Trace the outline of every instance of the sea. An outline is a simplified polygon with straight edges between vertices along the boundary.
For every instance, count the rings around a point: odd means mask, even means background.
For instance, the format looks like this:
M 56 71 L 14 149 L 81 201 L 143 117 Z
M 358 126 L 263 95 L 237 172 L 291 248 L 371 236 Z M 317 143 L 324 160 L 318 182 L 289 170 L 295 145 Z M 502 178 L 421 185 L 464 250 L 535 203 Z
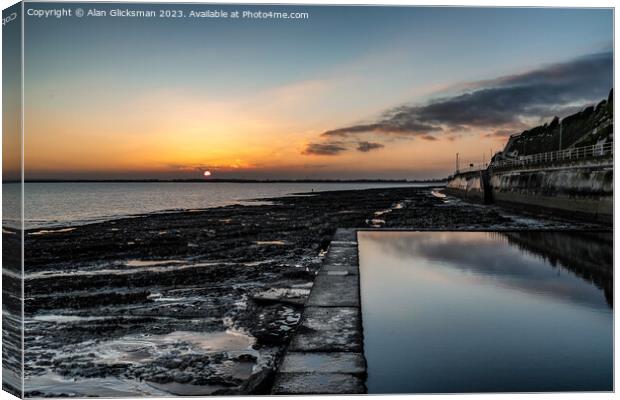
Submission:
M 264 199 L 302 193 L 394 187 L 417 187 L 432 186 L 432 183 L 387 182 L 367 183 L 290 183 L 166 182 L 49 182 L 47 183 L 25 183 L 24 188 L 24 229 L 79 225 L 107 220 L 146 214 L 201 209 L 238 204 L 253 205 L 264 204 Z M 19 227 L 20 211 L 20 185 L 13 183 L 3 183 L 3 226 L 12 227 Z

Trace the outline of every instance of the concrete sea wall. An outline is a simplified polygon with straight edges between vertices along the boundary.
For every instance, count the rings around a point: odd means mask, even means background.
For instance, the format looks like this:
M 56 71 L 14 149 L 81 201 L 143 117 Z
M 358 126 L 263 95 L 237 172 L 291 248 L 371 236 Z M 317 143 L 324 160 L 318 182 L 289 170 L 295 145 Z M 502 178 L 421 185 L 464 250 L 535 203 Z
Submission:
M 542 210 L 611 223 L 613 219 L 613 164 L 607 163 L 589 164 L 585 163 L 579 164 L 574 163 L 569 165 L 558 165 L 533 168 L 526 168 L 494 171 L 494 169 L 458 174 L 448 183 L 446 192 L 464 198 L 481 202 L 520 207 L 535 210 Z
M 489 202 L 488 181 L 486 174 L 486 171 L 473 171 L 455 175 L 453 179 L 448 182 L 445 189 L 446 193 L 463 197 L 471 201 L 481 203 Z

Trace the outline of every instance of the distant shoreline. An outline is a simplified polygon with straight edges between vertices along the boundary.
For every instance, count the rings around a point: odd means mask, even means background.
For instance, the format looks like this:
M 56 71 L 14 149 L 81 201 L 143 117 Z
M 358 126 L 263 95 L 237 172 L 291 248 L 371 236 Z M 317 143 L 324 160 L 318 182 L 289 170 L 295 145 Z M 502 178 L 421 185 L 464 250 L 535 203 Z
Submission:
M 25 180 L 24 183 L 389 183 L 427 183 L 429 184 L 443 182 L 447 182 L 447 178 L 441 179 L 413 180 L 395 180 L 373 179 L 343 180 L 300 179 L 276 179 L 270 180 L 248 179 L 170 179 L 166 180 L 162 179 L 104 179 L 100 180 L 88 179 L 41 179 Z M 16 180 L 7 180 L 2 183 L 19 183 L 22 181 Z

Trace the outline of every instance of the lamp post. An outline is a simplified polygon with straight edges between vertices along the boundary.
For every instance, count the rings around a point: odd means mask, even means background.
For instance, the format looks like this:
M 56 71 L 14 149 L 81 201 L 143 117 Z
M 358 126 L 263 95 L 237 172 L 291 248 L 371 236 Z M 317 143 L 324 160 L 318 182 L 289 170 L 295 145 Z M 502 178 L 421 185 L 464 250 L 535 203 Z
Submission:
M 562 148 L 562 132 L 563 134 L 562 130 L 563 126 L 562 125 L 562 121 L 560 121 L 560 126 L 559 143 L 559 149 L 561 152 Z

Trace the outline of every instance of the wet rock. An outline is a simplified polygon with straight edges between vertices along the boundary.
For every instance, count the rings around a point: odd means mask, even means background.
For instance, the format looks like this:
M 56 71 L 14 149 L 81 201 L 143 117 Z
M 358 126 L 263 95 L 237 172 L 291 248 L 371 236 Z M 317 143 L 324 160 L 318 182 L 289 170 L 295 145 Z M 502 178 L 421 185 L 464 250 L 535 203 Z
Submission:
M 170 375 L 166 373 L 159 373 L 149 378 L 148 380 L 157 383 L 168 383 L 173 381 L 173 377 Z
M 238 356 L 234 359 L 237 361 L 250 362 L 254 362 L 257 360 L 256 356 L 249 354 L 243 354 Z
M 362 339 L 352 333 L 351 325 L 360 322 L 347 315 L 346 307 L 331 309 L 333 336 L 327 341 L 313 334 L 316 323 L 311 314 L 300 324 L 300 312 L 336 229 L 342 228 L 334 239 L 338 245 L 327 257 L 339 257 L 340 264 L 332 272 L 348 272 L 347 266 L 358 257 L 350 244 L 355 238 L 355 228 L 365 228 L 378 211 L 391 210 L 381 214 L 384 228 L 438 229 L 530 229 L 521 220 L 496 207 L 475 206 L 433 196 L 427 188 L 388 188 L 384 189 L 316 193 L 311 196 L 292 196 L 270 199 L 271 203 L 248 207 L 239 205 L 202 210 L 151 215 L 90 224 L 48 235 L 25 235 L 25 257 L 28 261 L 25 289 L 26 300 L 25 369 L 29 384 L 28 393 L 44 396 L 76 395 L 70 386 L 45 386 L 43 376 L 57 372 L 65 382 L 96 377 L 108 377 L 161 384 L 161 388 L 185 385 L 220 385 L 213 393 L 240 394 L 269 391 L 270 375 L 287 345 L 303 350 L 320 351 L 336 344 L 349 346 L 351 351 L 359 351 Z M 225 344 L 217 343 L 208 350 L 196 351 L 189 343 L 172 342 L 162 348 L 153 345 L 149 338 L 174 332 L 221 332 L 228 330 L 248 333 L 255 341 L 251 347 L 235 353 L 222 350 Z M 103 355 L 95 349 L 115 341 L 120 342 L 139 335 L 144 348 L 123 355 L 124 359 L 102 361 Z M 593 228 L 588 224 L 537 218 L 537 229 Z M 289 383 L 281 382 L 282 388 L 292 392 L 303 387 L 303 379 L 323 379 L 323 376 L 298 374 Z M 353 390 L 360 387 L 357 378 L 346 375 L 329 383 Z M 338 281 L 343 288 L 355 277 L 343 274 Z M 8 309 L 21 310 L 20 302 L 9 299 Z M 294 331 L 302 332 L 294 343 L 289 343 Z M 6 285 L 19 285 L 7 278 Z
M 173 378 L 175 382 L 180 383 L 187 383 L 191 381 L 192 380 L 192 376 L 190 374 L 184 373 L 176 373 Z

